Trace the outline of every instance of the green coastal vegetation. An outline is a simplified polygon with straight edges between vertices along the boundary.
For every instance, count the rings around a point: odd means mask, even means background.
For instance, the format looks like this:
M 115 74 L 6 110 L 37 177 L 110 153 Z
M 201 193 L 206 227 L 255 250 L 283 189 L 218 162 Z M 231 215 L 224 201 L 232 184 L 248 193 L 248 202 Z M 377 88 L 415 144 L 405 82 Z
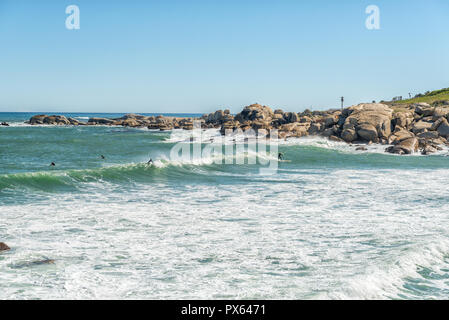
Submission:
M 447 101 L 449 101 L 449 88 L 445 88 L 441 89 L 432 91 L 428 91 L 424 93 L 417 94 L 414 98 L 405 100 L 394 101 L 390 101 L 386 102 L 387 104 L 396 105 L 408 104 L 419 103 L 439 104 L 447 104 Z

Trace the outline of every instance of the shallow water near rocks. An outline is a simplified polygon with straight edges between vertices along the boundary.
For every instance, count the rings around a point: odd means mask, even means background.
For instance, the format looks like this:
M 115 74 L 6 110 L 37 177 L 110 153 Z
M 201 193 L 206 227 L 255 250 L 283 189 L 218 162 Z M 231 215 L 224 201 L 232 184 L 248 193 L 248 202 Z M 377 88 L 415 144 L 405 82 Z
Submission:
M 293 139 L 280 143 L 279 149 L 291 163 L 280 163 L 276 175 L 259 174 L 260 165 L 224 165 L 198 161 L 172 162 L 168 156 L 176 142 L 185 140 L 189 133 L 179 132 L 179 139 L 165 132 L 113 127 L 32 127 L 21 123 L 30 116 L 21 114 L 0 114 L 0 121 L 11 122 L 11 127 L 0 127 L 0 240 L 8 244 L 12 250 L 0 253 L 0 299 L 27 299 L 227 299 L 432 299 L 449 297 L 449 158 L 446 150 L 433 156 L 397 156 L 383 153 L 384 146 L 369 146 L 366 152 L 355 151 L 355 147 L 318 138 Z M 146 166 L 149 157 L 156 161 L 154 166 Z M 54 259 L 54 264 L 32 263 Z M 208 134 L 213 137 L 219 133 L 211 130 Z M 53 160 L 56 168 L 48 167 Z

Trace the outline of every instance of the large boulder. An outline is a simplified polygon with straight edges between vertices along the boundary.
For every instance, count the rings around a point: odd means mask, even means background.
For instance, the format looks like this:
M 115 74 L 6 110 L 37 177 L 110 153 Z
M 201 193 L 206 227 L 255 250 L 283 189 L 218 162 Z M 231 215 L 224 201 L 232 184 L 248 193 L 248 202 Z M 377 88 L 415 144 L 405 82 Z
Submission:
M 349 108 L 341 114 L 349 114 L 344 123 L 343 128 L 344 130 L 349 129 L 355 129 L 358 135 L 364 140 L 376 142 L 381 138 L 386 139 L 391 135 L 391 123 L 393 110 L 386 105 L 382 104 L 373 103 L 371 104 L 360 104 Z
M 308 123 L 312 122 L 312 119 L 308 116 L 301 116 L 299 122 L 302 123 Z
M 309 127 L 309 125 L 308 124 L 300 123 L 294 122 L 296 123 L 285 124 L 280 126 L 279 129 L 279 136 L 281 137 L 285 136 L 294 137 L 300 137 L 308 135 L 307 131 Z
M 432 128 L 432 124 L 433 123 L 424 121 L 420 120 L 422 121 L 415 122 L 412 127 L 412 132 L 416 134 L 424 131 L 425 130 L 429 130 Z
M 394 146 L 389 146 L 386 150 L 387 152 L 397 154 L 411 154 L 414 152 L 418 151 L 419 145 L 418 139 L 414 137 L 403 140 Z
M 402 127 L 403 128 L 408 128 L 412 123 L 414 119 L 413 117 L 413 113 L 411 112 L 398 112 L 393 115 L 393 123 L 395 127 L 398 126 Z
M 417 135 L 418 138 L 423 139 L 437 139 L 439 137 L 439 133 L 436 131 L 425 131 L 427 132 L 423 132 Z
M 86 124 L 79 121 L 76 119 L 69 117 L 68 120 L 71 126 L 72 125 L 77 126 L 81 125 L 85 125 Z
M 287 112 L 285 113 L 284 113 L 283 117 L 287 123 L 291 123 L 298 122 L 300 119 L 297 113 L 295 112 Z
M 443 119 L 438 127 L 437 131 L 439 135 L 447 138 L 448 136 L 449 138 L 449 125 L 447 120 L 445 119 Z
M 337 134 L 338 130 L 338 129 L 335 125 L 334 127 L 328 128 L 325 129 L 321 134 L 321 135 L 325 137 L 329 137 L 333 135 Z
M 173 129 L 175 125 L 179 128 L 180 128 L 179 124 L 175 123 L 173 118 L 161 116 L 158 116 L 147 125 L 148 129 L 165 131 L 167 130 L 171 130 Z
M 423 146 L 421 154 L 422 153 L 423 155 L 427 155 L 432 154 L 438 151 L 438 149 L 434 146 L 430 144 L 427 144 Z
M 327 128 L 331 127 L 338 123 L 338 121 L 339 119 L 337 115 L 333 115 L 329 116 L 324 119 L 324 123 Z
M 308 132 L 308 134 L 312 135 L 316 135 L 320 133 L 324 130 L 324 125 L 320 123 L 316 122 L 312 122 L 309 127 Z
M 275 113 L 273 116 L 273 120 L 279 120 L 279 122 L 284 122 L 284 123 L 286 122 L 284 116 L 284 114 Z
M 71 124 L 69 120 L 64 116 L 60 115 L 50 115 L 52 116 L 44 115 L 37 115 L 30 118 L 29 123 L 33 125 L 43 124 L 52 125 L 69 125 Z
M 364 140 L 369 141 L 378 142 L 379 138 L 379 135 L 377 130 L 376 127 L 370 124 L 364 123 L 365 124 L 358 125 L 356 128 L 358 136 L 359 136 Z
M 357 140 L 358 136 L 355 129 L 345 129 L 341 134 L 341 138 L 345 141 L 349 143 L 353 141 Z
M 274 113 L 271 108 L 258 104 L 254 104 L 244 108 L 240 113 L 235 116 L 235 119 L 240 122 L 243 123 L 246 121 L 254 121 L 258 120 L 261 121 L 270 120 L 274 117 Z
M 32 116 L 29 121 L 30 124 L 33 125 L 43 124 L 43 121 L 46 116 L 47 118 L 47 115 L 34 115 L 36 116 Z
M 396 144 L 406 139 L 413 138 L 414 136 L 415 135 L 411 132 L 400 127 L 397 127 L 394 132 L 388 139 L 388 143 L 391 144 Z
M 285 112 L 281 109 L 276 109 L 274 112 L 275 116 L 277 114 L 283 115 L 284 113 Z
M 70 121 L 64 116 L 58 115 L 54 115 L 46 117 L 43 119 L 44 124 L 57 125 L 70 125 Z
M 435 121 L 440 118 L 442 117 L 446 117 L 445 118 L 449 115 L 449 108 L 445 107 L 436 107 L 433 114 L 433 120 Z
M 114 125 L 119 125 L 127 127 L 137 127 L 141 126 L 141 122 L 140 122 L 135 118 L 127 118 L 127 119 L 120 121 L 115 122 Z
M 446 120 L 446 119 L 442 117 L 438 119 L 433 123 L 432 124 L 432 125 L 429 130 L 432 131 L 436 131 L 440 125 L 441 124 Z
M 431 109 L 431 108 L 430 104 L 426 103 L 416 103 L 412 105 L 412 108 L 414 108 L 416 114 L 420 115 L 429 114 Z
M 185 118 L 178 121 L 178 126 L 183 129 L 186 130 L 193 130 L 194 126 L 193 119 L 191 118 Z
M 207 118 L 206 121 L 206 122 L 211 123 L 222 123 L 222 121 L 225 116 L 225 114 L 223 110 L 218 110 L 213 113 L 210 113 Z

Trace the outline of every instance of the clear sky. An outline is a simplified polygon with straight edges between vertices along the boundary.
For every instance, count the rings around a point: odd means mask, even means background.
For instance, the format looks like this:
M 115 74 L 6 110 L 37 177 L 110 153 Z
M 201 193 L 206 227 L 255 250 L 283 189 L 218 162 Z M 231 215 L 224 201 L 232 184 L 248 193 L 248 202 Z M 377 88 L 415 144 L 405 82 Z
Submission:
M 229 108 L 236 113 L 244 106 L 255 102 L 290 111 L 301 111 L 306 108 L 319 109 L 339 106 L 339 96 L 345 96 L 347 105 L 417 93 L 449 86 L 449 0 L 371 0 L 320 0 L 308 1 L 222 0 L 218 1 L 172 0 L 147 1 L 53 0 L 0 0 L 0 111 L 147 112 L 210 112 L 220 108 Z M 380 8 L 380 30 L 367 30 L 365 8 L 372 3 Z M 73 4 L 80 8 L 80 30 L 67 30 L 65 24 L 67 6 Z

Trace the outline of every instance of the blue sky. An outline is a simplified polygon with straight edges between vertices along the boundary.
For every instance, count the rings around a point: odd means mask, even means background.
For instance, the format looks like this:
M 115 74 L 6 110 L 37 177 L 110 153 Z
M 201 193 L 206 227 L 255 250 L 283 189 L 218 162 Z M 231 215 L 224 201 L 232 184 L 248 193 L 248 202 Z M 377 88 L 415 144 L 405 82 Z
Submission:
M 63 0 L 32 1 L 0 0 L 0 111 L 143 112 L 210 112 L 220 108 L 229 108 L 236 113 L 244 106 L 255 102 L 290 111 L 301 111 L 306 108 L 321 109 L 339 106 L 339 97 L 344 95 L 348 105 L 440 88 L 449 86 L 449 0 L 416 1 L 412 0 L 364 1 L 355 0 L 275 1 L 254 0 L 190 1 L 133 1 Z M 381 30 L 367 30 L 365 8 L 372 3 L 380 8 Z M 73 3 L 80 8 L 80 30 L 67 30 L 65 8 Z

